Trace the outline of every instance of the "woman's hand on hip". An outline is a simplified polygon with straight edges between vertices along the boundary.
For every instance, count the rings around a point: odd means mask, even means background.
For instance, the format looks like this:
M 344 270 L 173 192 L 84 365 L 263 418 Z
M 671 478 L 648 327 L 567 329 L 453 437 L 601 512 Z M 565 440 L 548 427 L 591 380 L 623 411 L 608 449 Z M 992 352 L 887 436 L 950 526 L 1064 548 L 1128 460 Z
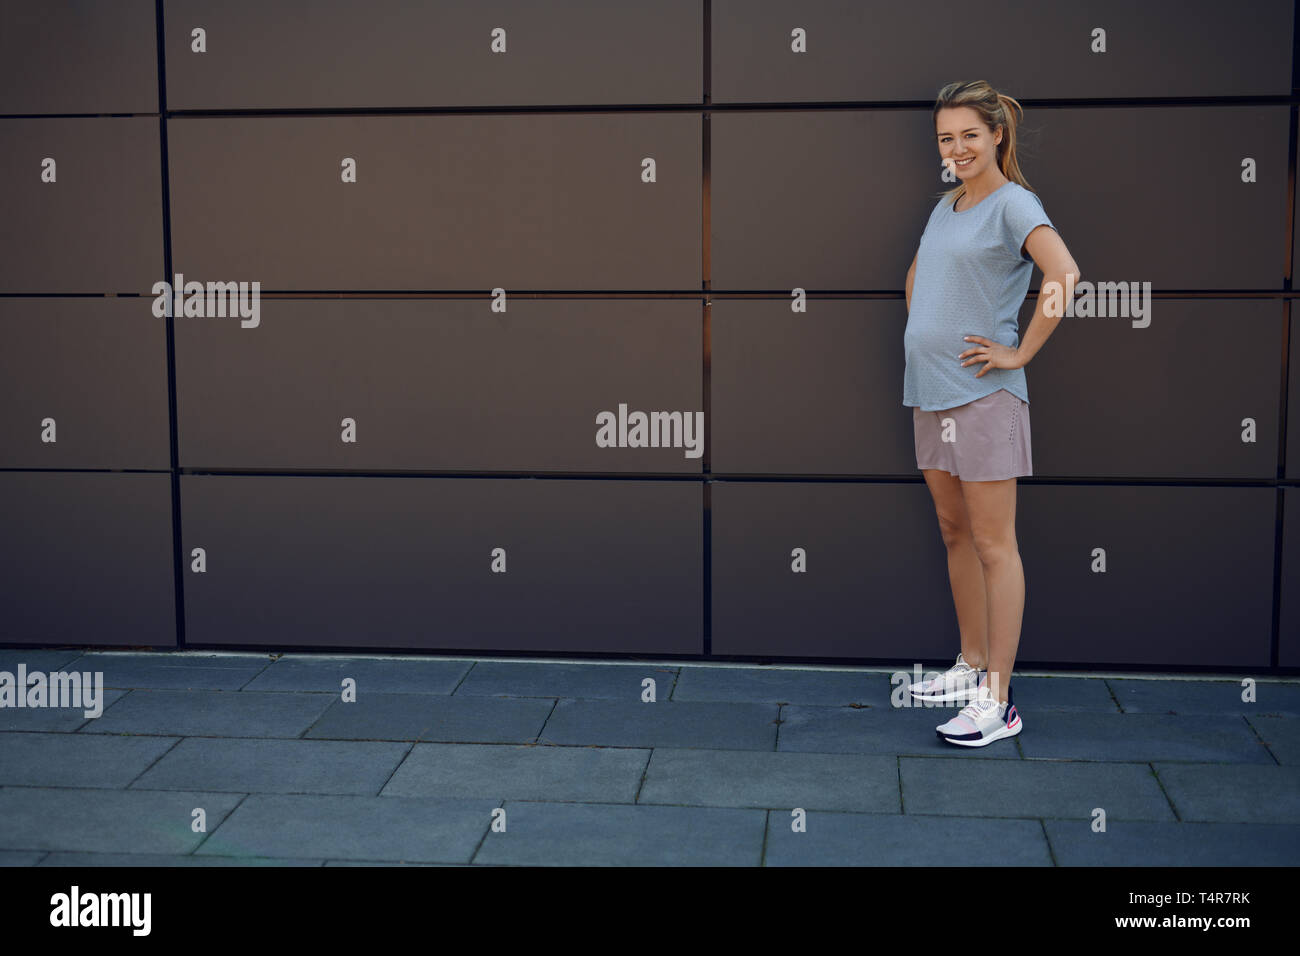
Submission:
M 984 366 L 974 377 L 979 378 L 991 368 L 1014 369 L 1021 368 L 1025 364 L 1018 350 L 977 335 L 964 336 L 964 341 L 980 343 L 959 354 L 959 359 L 963 359 L 960 366 L 965 367 L 974 363 L 985 362 Z

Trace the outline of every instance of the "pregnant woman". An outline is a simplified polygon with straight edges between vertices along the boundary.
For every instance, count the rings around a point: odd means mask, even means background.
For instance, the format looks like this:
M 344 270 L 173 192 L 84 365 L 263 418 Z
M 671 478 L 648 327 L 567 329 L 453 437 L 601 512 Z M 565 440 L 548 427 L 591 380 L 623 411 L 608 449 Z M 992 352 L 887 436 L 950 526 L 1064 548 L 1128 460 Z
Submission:
M 1059 319 L 1045 314 L 1043 295 L 1022 342 L 1018 335 L 1018 315 L 1036 262 L 1045 279 L 1068 291 L 1081 279 L 1077 266 L 1019 169 L 1016 155 L 1017 101 L 980 81 L 949 84 L 940 91 L 933 111 L 940 157 L 960 182 L 934 206 L 906 280 L 908 317 L 904 339 L 906 362 L 903 405 L 912 406 L 917 463 L 934 498 L 962 643 L 955 665 L 937 678 L 910 686 L 913 697 L 926 702 L 970 701 L 957 716 L 935 728 L 940 739 L 959 746 L 978 747 L 1020 733 L 1024 725 L 1011 697 L 1011 677 L 1020 637 L 1025 587 L 1015 528 L 1016 478 L 1032 475 L 1028 392 L 1024 367 L 1045 343 Z

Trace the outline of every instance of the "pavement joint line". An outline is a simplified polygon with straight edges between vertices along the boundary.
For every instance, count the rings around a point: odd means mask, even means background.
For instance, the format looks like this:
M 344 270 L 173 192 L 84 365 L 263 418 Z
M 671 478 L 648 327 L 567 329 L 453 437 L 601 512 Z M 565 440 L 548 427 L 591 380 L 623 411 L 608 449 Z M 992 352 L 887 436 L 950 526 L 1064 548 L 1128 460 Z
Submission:
M 439 654 L 363 654 L 340 652 L 336 653 L 292 653 L 291 659 L 299 661 L 406 661 L 415 663 L 436 661 L 486 663 L 565 663 L 603 667 L 716 667 L 727 670 L 796 671 L 823 671 L 829 674 L 897 674 L 905 669 L 904 664 L 897 667 L 855 667 L 847 665 L 802 665 L 798 663 L 753 663 L 742 661 L 611 661 L 595 658 L 542 657 L 450 657 Z M 1073 678 L 1082 680 L 1219 680 L 1240 684 L 1246 677 L 1260 684 L 1300 684 L 1300 677 L 1272 674 L 1173 674 L 1136 674 L 1130 671 L 1082 671 L 1016 670 L 1015 674 L 1027 678 Z M 212 657 L 269 657 L 269 655 L 251 650 L 99 650 L 92 648 L 83 650 L 82 655 L 101 654 L 105 656 L 187 658 Z M 59 650 L 63 648 L 14 648 L 14 650 Z
M 893 819 L 902 818 L 940 820 L 947 819 L 1023 821 L 1029 822 L 1058 821 L 1088 824 L 1092 818 L 1085 813 L 1072 816 L 1046 814 L 1029 810 L 1022 814 L 974 814 L 964 807 L 955 812 L 877 812 L 866 810 L 813 807 L 809 813 Z M 779 812 L 792 810 L 793 806 L 773 806 L 658 803 L 634 803 L 606 800 L 566 800 L 551 798 L 504 797 L 497 800 L 497 809 L 507 805 L 538 804 L 555 806 L 636 809 L 730 810 L 748 812 Z M 91 851 L 57 850 L 48 852 L 163 853 L 167 855 L 194 855 L 234 814 L 249 796 L 342 798 L 348 800 L 400 800 L 415 801 L 433 799 L 469 802 L 490 802 L 493 798 L 474 796 L 426 797 L 393 797 L 330 793 L 227 792 L 215 791 L 220 797 L 241 793 L 241 801 L 222 819 L 222 824 L 203 835 L 204 839 L 194 846 L 194 853 L 169 854 L 151 850 L 127 851 Z M 1116 817 L 1108 814 L 1108 821 L 1154 824 L 1183 827 L 1191 825 L 1224 825 L 1278 827 L 1297 827 L 1293 822 L 1264 822 L 1229 820 L 1188 821 L 1129 816 Z M 4 850 L 16 852 L 38 852 L 42 847 L 0 847 Z M 174 793 L 183 791 L 137 791 L 131 793 Z M 485 836 L 490 834 L 490 819 L 486 825 Z
M 713 747 L 647 745 L 573 744 L 419 740 L 392 738 L 307 738 L 305 742 L 402 744 L 450 746 L 527 747 L 547 747 L 555 749 L 592 749 L 628 752 L 666 750 L 689 753 L 770 754 L 840 758 L 895 758 L 899 760 L 972 760 L 977 758 L 963 756 L 961 752 L 873 751 L 738 750 Z M 1101 767 L 1148 766 L 1155 762 L 1183 767 L 1275 767 L 1284 772 L 1295 769 L 1294 765 L 1220 760 L 1202 760 L 1165 757 L 1116 760 L 1082 757 L 1042 757 L 991 756 L 979 758 L 980 764 L 993 762 L 1084 765 Z M 40 784 L 6 783 L 0 780 L 0 789 L 84 789 L 141 792 L 151 788 L 87 786 L 79 784 Z M 239 737 L 209 737 L 190 735 L 179 739 L 294 742 L 303 738 Z M 158 737 L 150 734 L 100 735 L 102 736 Z M 60 733 L 40 731 L 0 731 L 0 733 Z M 158 792 L 173 792 L 192 788 L 163 788 Z M 212 791 L 223 793 L 245 792 L 241 791 Z

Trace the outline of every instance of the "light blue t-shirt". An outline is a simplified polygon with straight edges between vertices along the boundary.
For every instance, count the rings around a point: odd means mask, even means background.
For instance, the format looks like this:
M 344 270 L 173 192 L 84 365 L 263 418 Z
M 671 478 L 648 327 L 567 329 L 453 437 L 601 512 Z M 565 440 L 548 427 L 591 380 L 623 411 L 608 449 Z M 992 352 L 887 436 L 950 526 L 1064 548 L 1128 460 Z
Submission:
M 959 354 L 981 343 L 964 341 L 965 335 L 979 335 L 1012 348 L 1019 346 L 1018 311 L 1025 299 L 1034 266 L 1032 258 L 1019 252 L 1029 233 L 1040 224 L 1054 227 L 1035 193 L 1010 180 L 970 208 L 955 212 L 945 196 L 935 205 L 921 238 L 904 341 L 906 363 L 903 404 L 927 411 L 944 410 L 971 402 L 1004 388 L 1024 401 L 1029 402 L 1025 370 L 992 368 L 977 379 L 983 361 L 962 366 Z

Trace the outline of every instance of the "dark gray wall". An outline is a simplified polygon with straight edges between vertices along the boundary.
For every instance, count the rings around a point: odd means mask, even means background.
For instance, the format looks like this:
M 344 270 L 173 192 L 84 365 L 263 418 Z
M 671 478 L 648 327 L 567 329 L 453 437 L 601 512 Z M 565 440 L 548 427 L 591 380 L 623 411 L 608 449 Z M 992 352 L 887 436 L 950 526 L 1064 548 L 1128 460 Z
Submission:
M 191 641 L 208 644 L 327 645 L 340 646 L 674 654 L 696 654 L 702 642 L 703 584 L 702 487 L 696 482 L 428 478 L 186 476 L 181 479 L 185 592 Z M 205 570 L 194 571 L 194 550 L 202 548 Z
M 173 265 L 182 275 L 259 280 L 263 290 L 558 290 L 669 290 L 699 287 L 701 253 L 701 123 L 697 113 L 626 114 L 225 117 L 180 117 L 169 122 Z M 642 159 L 655 159 L 657 182 L 641 182 Z M 356 160 L 356 183 L 341 182 L 341 163 Z
M 614 321 L 608 302 L 520 299 L 503 314 L 492 314 L 484 300 L 408 300 L 268 299 L 262 303 L 260 327 L 244 329 L 238 321 L 190 319 L 177 324 L 176 354 L 181 465 L 186 468 L 368 471 L 549 471 L 701 474 L 702 456 L 688 457 L 683 430 L 683 447 L 608 448 L 596 446 L 597 410 L 702 410 L 699 305 L 689 300 L 622 300 Z M 356 422 L 356 442 L 341 441 L 343 418 Z
M 0 5 L 3 27 L 0 31 L 0 114 L 152 113 L 159 108 L 155 0 L 114 0 L 110 3 L 82 2 L 75 0 L 4 0 Z
M 170 462 L 166 319 L 153 316 L 136 297 L 0 297 L 0 468 L 152 469 L 167 470 Z
M 0 643 L 390 649 L 911 661 L 950 659 L 958 637 L 934 505 L 915 467 L 910 410 L 902 402 L 904 277 L 943 182 L 929 107 L 944 82 L 981 76 L 1027 104 L 1018 137 L 1021 166 L 1088 280 L 1152 283 L 1152 322 L 1068 316 L 1028 367 L 1035 475 L 1021 481 L 1016 525 L 1028 583 L 1019 664 L 1143 667 L 1300 667 L 1300 337 L 1290 330 L 1296 251 L 1294 0 L 1259 0 L 1248 13 L 1210 0 L 1095 0 L 1070 6 L 991 0 L 979 8 L 834 0 L 672 0 L 655 4 L 208 0 L 2 0 L 0 19 L 0 204 L 6 223 L 0 297 Z M 228 316 L 155 315 L 153 284 L 181 273 L 190 281 L 260 282 L 259 325 Z M 705 415 L 702 455 L 677 447 L 598 447 L 596 415 L 620 410 Z M 41 182 L 44 159 L 57 161 L 57 183 Z M 491 570 L 495 547 L 506 549 L 507 573 Z
M 163 277 L 163 233 L 159 129 L 156 118 L 134 117 L 42 118 L 0 118 L 0 208 L 4 209 L 6 245 L 0 260 L 0 293 L 148 293 L 154 282 Z M 53 170 L 52 182 L 41 179 L 45 168 Z
M 0 471 L 0 607 L 4 608 L 3 632 L 6 643 L 173 646 L 177 643 L 173 579 L 172 508 L 169 477 L 165 474 L 86 472 Z

